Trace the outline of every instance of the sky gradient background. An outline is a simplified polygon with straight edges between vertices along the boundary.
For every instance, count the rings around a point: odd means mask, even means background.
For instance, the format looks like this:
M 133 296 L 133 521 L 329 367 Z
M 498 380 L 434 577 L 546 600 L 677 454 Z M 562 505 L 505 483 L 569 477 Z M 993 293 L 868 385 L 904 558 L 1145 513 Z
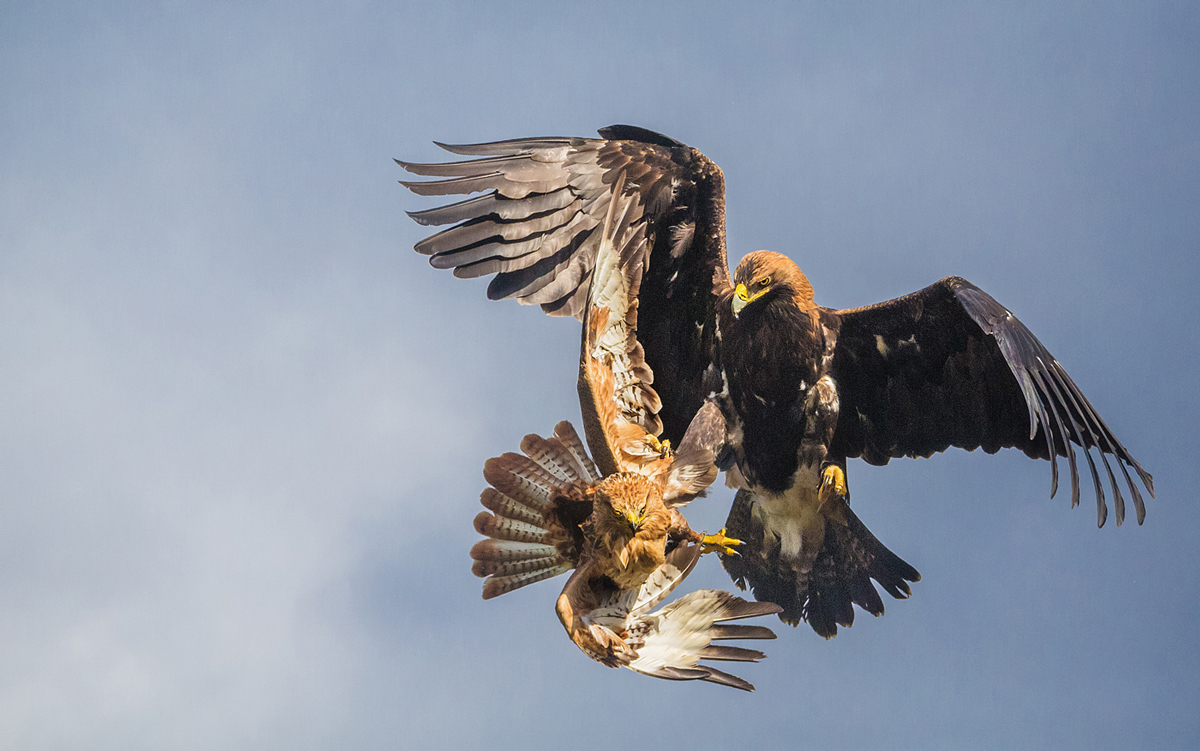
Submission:
M 1200 11 L 1194 3 L 878 3 L 831 9 L 805 2 L 729 10 L 724 3 L 566 4 L 42 3 L 0 3 L 0 746 L 28 749 L 538 748 L 563 741 L 594 749 L 653 737 L 656 747 L 1175 748 L 1200 746 L 1200 587 L 1196 385 L 1200 202 Z M 457 281 L 410 250 L 425 233 L 402 213 L 434 204 L 403 191 L 392 157 L 428 162 L 444 156 L 429 141 L 468 142 L 534 135 L 587 135 L 616 121 L 651 127 L 700 148 L 726 171 L 731 262 L 760 247 L 791 254 L 813 282 L 819 304 L 844 308 L 897 297 L 952 273 L 969 278 L 1010 308 L 1044 341 L 1157 483 L 1145 524 L 1097 529 L 1089 485 L 1075 511 L 1065 491 L 1048 500 L 1050 468 L 1017 455 L 956 452 L 876 469 L 854 461 L 848 473 L 858 516 L 925 577 L 880 620 L 865 615 L 831 642 L 779 624 L 765 662 L 738 670 L 759 692 L 653 680 L 596 666 L 567 641 L 552 611 L 560 583 L 543 583 L 485 604 L 468 566 L 483 461 L 566 418 L 575 421 L 576 324 L 484 297 L 484 281 Z M 722 488 L 689 507 L 693 527 L 719 528 L 733 493 Z M 704 560 L 688 586 L 731 587 L 715 560 Z M 587 735 L 598 721 L 618 737 Z

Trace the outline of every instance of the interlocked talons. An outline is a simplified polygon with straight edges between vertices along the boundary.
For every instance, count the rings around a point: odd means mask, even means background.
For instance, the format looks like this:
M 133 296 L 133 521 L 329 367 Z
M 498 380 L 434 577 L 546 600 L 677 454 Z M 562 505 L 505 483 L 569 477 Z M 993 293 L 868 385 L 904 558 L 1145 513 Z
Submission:
M 653 450 L 659 452 L 662 457 L 668 457 L 672 455 L 671 444 L 669 438 L 661 441 L 655 436 L 651 435 L 647 435 L 647 441 Z
M 704 535 L 701 540 L 702 548 L 702 554 L 714 552 L 719 552 L 725 555 L 740 555 L 734 547 L 744 543 L 740 540 L 726 536 L 726 529 L 722 528 L 716 535 Z

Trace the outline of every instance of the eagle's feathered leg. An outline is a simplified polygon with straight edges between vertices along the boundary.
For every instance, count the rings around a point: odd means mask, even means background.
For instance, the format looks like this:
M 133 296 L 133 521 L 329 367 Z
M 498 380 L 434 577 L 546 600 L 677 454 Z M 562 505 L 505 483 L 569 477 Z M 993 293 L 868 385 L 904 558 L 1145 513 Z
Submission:
M 839 625 L 850 626 L 854 619 L 854 603 L 875 616 L 884 613 L 883 603 L 871 580 L 877 581 L 892 597 L 905 598 L 911 593 L 908 583 L 921 579 L 917 571 L 883 545 L 854 514 L 847 503 L 848 495 L 836 492 L 840 472 L 833 471 L 831 465 L 822 471 L 822 480 L 816 494 L 809 490 L 811 500 L 784 506 L 800 510 L 809 502 L 817 512 L 785 518 L 770 515 L 770 500 L 743 489 L 736 496 L 727 521 L 728 530 L 739 537 L 748 540 L 752 553 L 740 556 L 721 555 L 722 565 L 741 589 L 751 588 L 757 600 L 777 603 L 782 607 L 781 620 L 794 625 L 806 620 L 821 637 L 835 637 Z M 800 539 L 800 548 L 792 553 L 788 542 L 789 536 Z

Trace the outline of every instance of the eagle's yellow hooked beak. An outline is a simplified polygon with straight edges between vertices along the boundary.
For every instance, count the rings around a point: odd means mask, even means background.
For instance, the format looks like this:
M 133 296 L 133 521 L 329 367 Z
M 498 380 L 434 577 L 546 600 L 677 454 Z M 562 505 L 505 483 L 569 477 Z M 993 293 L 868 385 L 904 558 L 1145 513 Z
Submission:
M 749 301 L 749 294 L 747 289 L 744 284 L 737 284 L 732 302 L 732 311 L 735 318 L 738 317 L 739 313 Z
M 742 309 L 748 304 L 759 297 L 767 291 L 766 289 L 759 290 L 752 295 L 744 284 L 740 283 L 736 287 L 732 302 L 732 311 L 735 318 L 739 315 Z

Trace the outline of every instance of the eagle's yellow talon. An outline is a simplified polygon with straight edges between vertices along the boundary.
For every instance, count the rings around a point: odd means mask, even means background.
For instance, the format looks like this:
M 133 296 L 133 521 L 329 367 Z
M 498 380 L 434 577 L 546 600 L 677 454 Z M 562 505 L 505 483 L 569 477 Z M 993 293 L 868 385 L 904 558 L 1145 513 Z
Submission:
M 844 471 L 838 465 L 829 465 L 823 470 L 824 480 L 823 484 L 832 488 L 837 495 L 845 497 L 848 493 L 848 488 Z
M 716 535 L 704 535 L 701 540 L 702 546 L 702 554 L 714 552 L 719 552 L 725 555 L 740 555 L 734 546 L 739 546 L 744 543 L 740 540 L 726 536 L 726 529 L 722 528 Z

